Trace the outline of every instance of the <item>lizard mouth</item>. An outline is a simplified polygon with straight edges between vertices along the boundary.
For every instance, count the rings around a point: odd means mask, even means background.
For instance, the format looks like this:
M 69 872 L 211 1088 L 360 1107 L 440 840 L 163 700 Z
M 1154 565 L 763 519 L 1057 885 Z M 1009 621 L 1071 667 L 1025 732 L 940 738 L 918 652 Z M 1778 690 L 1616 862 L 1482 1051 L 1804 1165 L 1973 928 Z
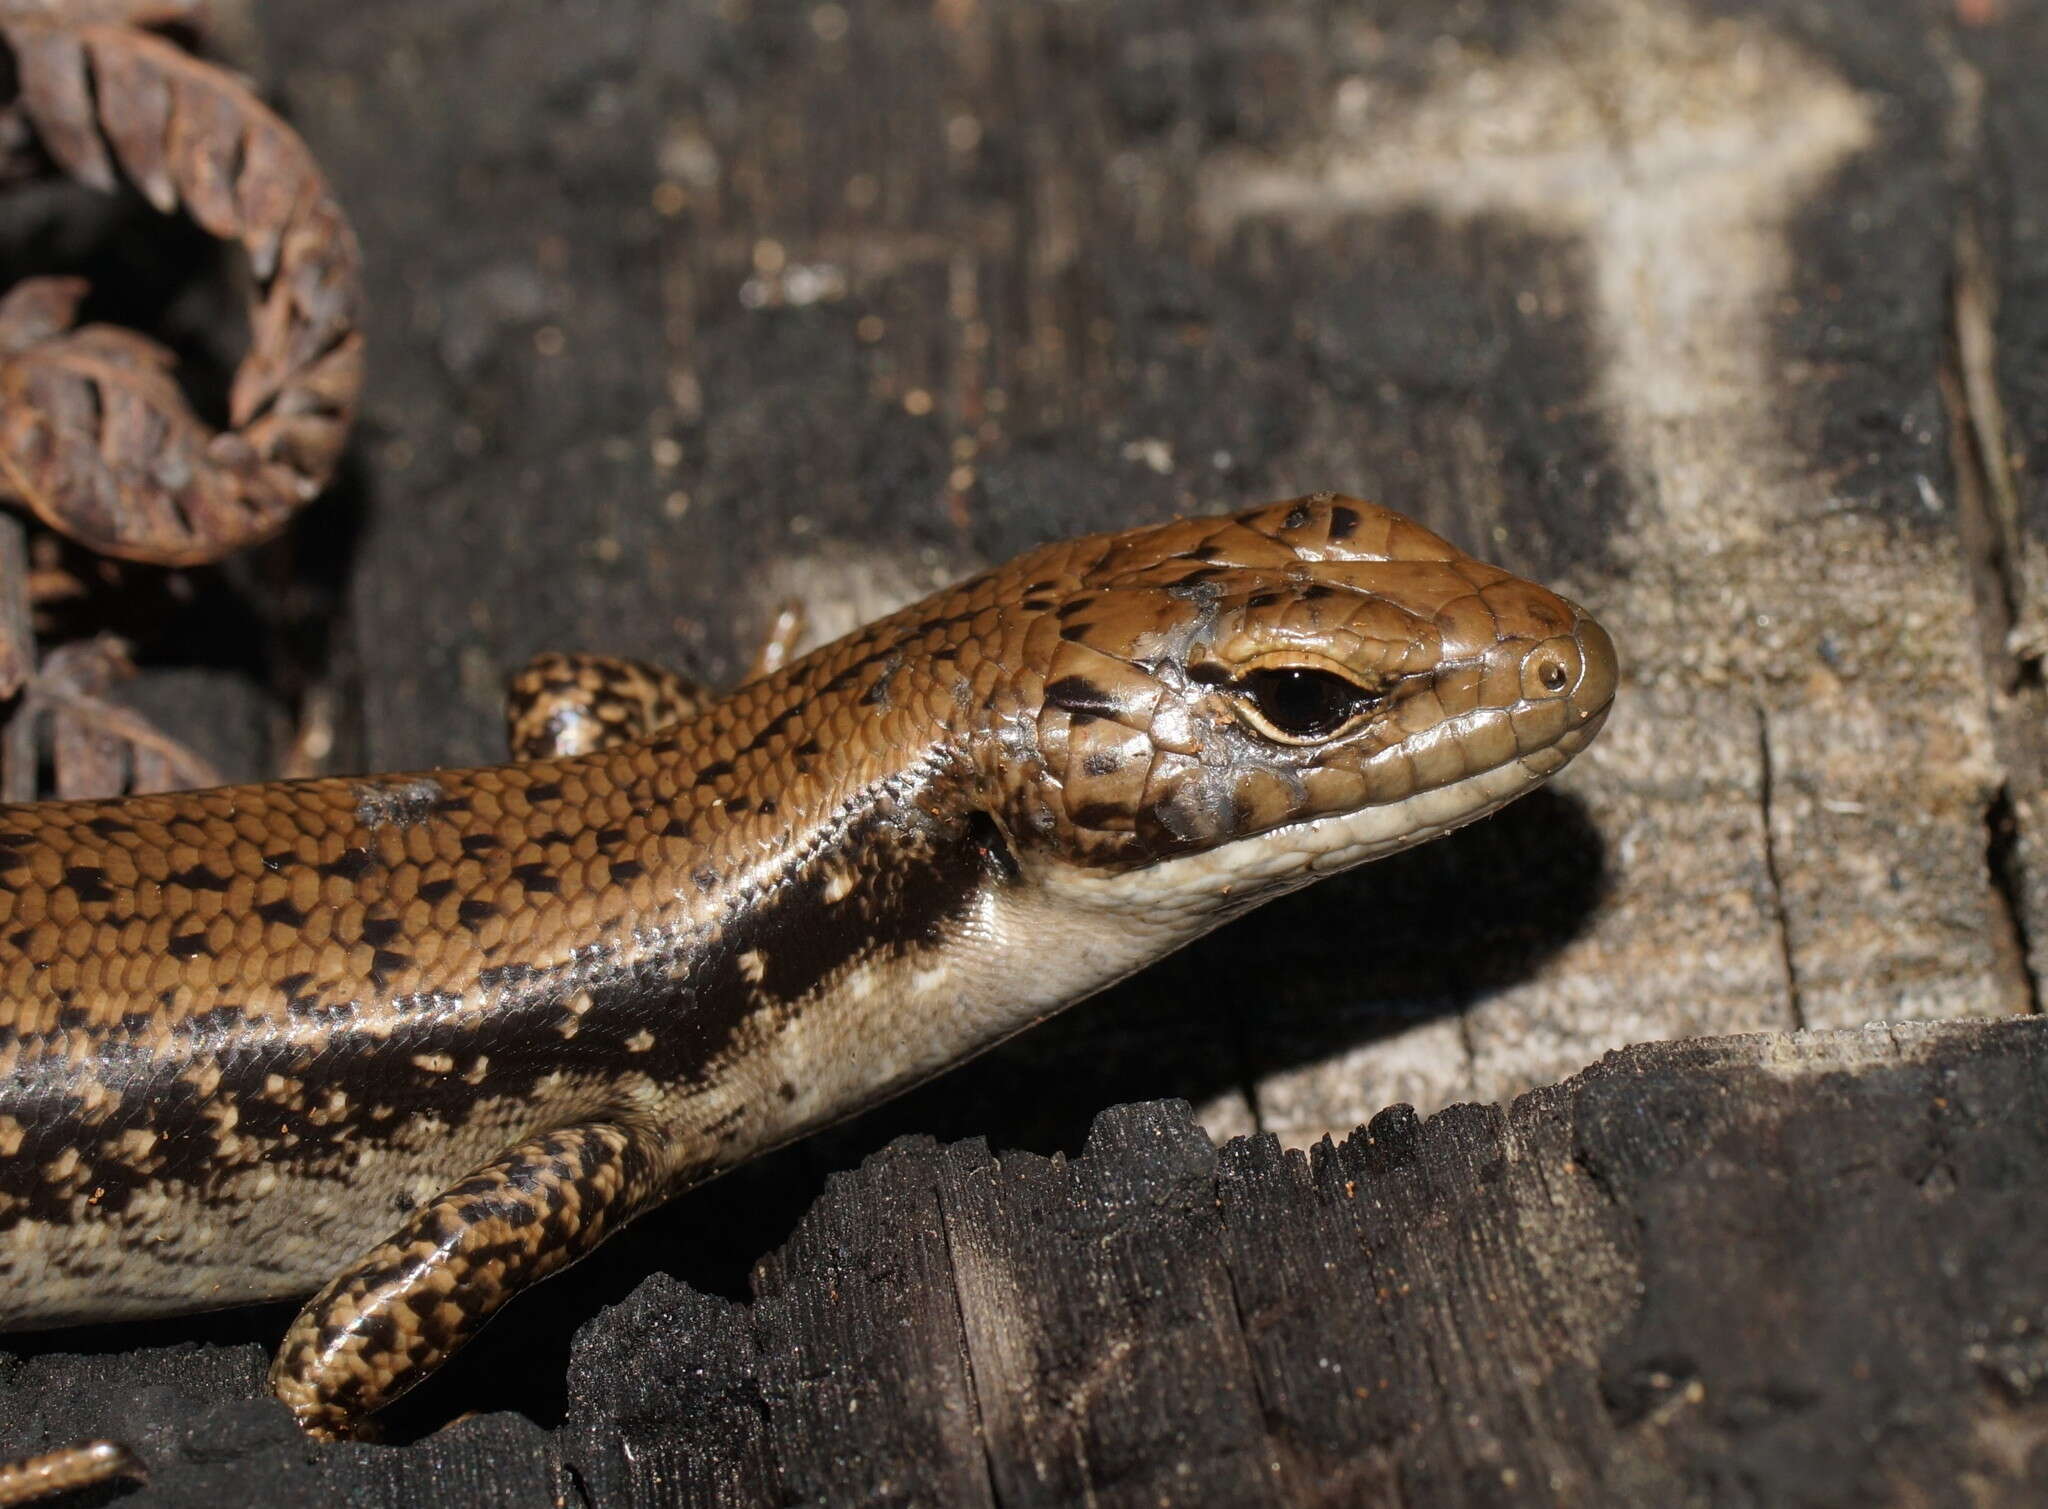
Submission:
M 1563 701 L 1567 725 L 1555 735 L 1497 764 L 1446 783 L 1421 788 L 1396 802 L 1302 820 L 1246 841 L 1275 840 L 1274 850 L 1304 859 L 1296 885 L 1419 844 L 1486 816 L 1546 782 L 1596 739 L 1610 714 L 1619 679 L 1618 659 L 1611 639 L 1597 623 L 1580 612 L 1573 636 L 1579 648 L 1579 671 Z
M 1416 790 L 1398 800 L 1296 820 L 1205 850 L 1115 874 L 1056 868 L 1046 878 L 1047 890 L 1084 908 L 1114 913 L 1190 937 L 1312 881 L 1415 846 L 1487 816 L 1543 784 L 1587 746 L 1602 729 L 1611 705 L 1610 700 L 1578 714 L 1573 724 L 1547 743 L 1456 779 Z
M 1289 823 L 1222 847 L 1245 889 L 1252 893 L 1246 900 L 1261 900 L 1308 882 L 1423 843 L 1489 815 L 1544 783 L 1589 744 L 1606 720 L 1604 707 L 1551 743 L 1497 765 L 1447 783 L 1419 790 L 1399 801 Z
M 1541 785 L 1587 747 L 1603 727 L 1611 707 L 1611 700 L 1548 744 L 1499 765 L 1446 784 L 1421 790 L 1394 804 L 1304 820 L 1258 837 L 1280 839 L 1283 847 L 1308 856 L 1300 881 L 1318 878 L 1428 841 L 1491 814 Z
M 1486 816 L 1550 779 L 1593 741 L 1607 722 L 1619 683 L 1619 662 L 1612 640 L 1596 621 L 1576 609 L 1572 638 L 1577 660 L 1569 686 L 1556 701 L 1564 725 L 1548 735 L 1531 737 L 1521 719 L 1531 704 L 1484 709 L 1452 722 L 1471 725 L 1482 719 L 1502 719 L 1522 748 L 1502 761 L 1447 781 L 1423 785 L 1394 801 L 1298 820 L 1225 846 L 1234 862 L 1296 875 L 1282 882 L 1282 889 L 1414 846 Z

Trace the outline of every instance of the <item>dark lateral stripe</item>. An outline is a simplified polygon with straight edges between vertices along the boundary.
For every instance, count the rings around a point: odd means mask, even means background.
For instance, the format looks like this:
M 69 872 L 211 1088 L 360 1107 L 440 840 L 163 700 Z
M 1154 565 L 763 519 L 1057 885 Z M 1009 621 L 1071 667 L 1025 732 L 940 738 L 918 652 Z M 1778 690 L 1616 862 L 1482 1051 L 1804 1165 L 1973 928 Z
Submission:
M 1075 714 L 1114 718 L 1121 710 L 1121 704 L 1112 694 L 1083 675 L 1067 675 L 1047 685 L 1044 694 L 1045 704 Z
M 156 1133 L 145 1168 L 102 1158 L 91 1169 L 100 1214 L 117 1213 L 143 1188 L 176 1182 L 204 1196 L 239 1171 L 218 1161 L 214 1129 L 223 1107 L 232 1107 L 243 1147 L 290 1179 L 335 1177 L 363 1147 L 428 1117 L 452 1131 L 505 1105 L 536 1101 L 547 1075 L 578 1087 L 641 1075 L 683 1085 L 717 1077 L 735 1052 L 829 979 L 872 957 L 895 958 L 938 942 L 1012 862 L 993 825 L 972 823 L 962 792 L 879 789 L 830 854 L 797 864 L 753 905 L 683 948 L 624 968 L 601 948 L 551 970 L 513 964 L 480 970 L 466 999 L 487 999 L 488 1021 L 422 994 L 385 1033 L 348 1030 L 360 1007 L 344 982 L 322 982 L 303 970 L 279 981 L 294 1018 L 326 1033 L 302 1092 L 277 1090 L 276 1021 L 232 993 L 183 1016 L 168 1041 L 144 1032 L 105 1034 L 87 1071 L 67 1055 L 30 1053 L 0 1092 L 0 1110 L 31 1130 L 21 1158 L 0 1159 L 0 1204 L 33 1219 L 67 1219 L 77 1180 L 51 1183 L 42 1172 L 77 1133 L 87 1093 L 118 1097 L 104 1124 Z M 401 928 L 389 917 L 369 917 L 359 935 L 372 949 L 369 978 L 356 988 L 397 989 L 412 969 Z M 488 902 L 466 897 L 460 924 L 481 927 L 494 913 Z M 180 958 L 204 952 L 205 934 L 191 930 L 170 944 Z M 850 855 L 862 866 L 850 890 L 833 880 Z M 518 878 L 544 890 L 555 878 L 539 865 Z M 635 861 L 620 859 L 615 879 L 636 879 Z M 463 1077 L 481 1059 L 489 1065 L 484 1083 Z M 343 1117 L 322 1114 L 330 1099 L 349 1108 Z M 270 919 L 290 923 L 281 904 Z

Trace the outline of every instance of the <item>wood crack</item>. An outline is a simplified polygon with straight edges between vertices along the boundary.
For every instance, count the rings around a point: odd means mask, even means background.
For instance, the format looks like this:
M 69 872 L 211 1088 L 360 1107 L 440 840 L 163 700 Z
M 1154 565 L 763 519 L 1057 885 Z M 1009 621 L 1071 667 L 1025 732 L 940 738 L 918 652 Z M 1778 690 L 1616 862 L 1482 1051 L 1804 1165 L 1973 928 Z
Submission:
M 2043 683 L 2042 658 L 2048 642 L 2032 623 L 2024 571 L 2020 498 L 1998 375 L 1998 276 L 1986 235 L 1977 183 L 1988 171 L 1981 133 L 1985 83 L 1980 73 L 1950 50 L 1945 59 L 1955 102 L 1947 149 L 1961 200 L 1952 232 L 1946 330 L 1937 382 L 1949 421 L 1949 451 L 1955 491 L 1958 542 L 1975 611 L 1992 736 L 2002 778 L 1984 806 L 1986 911 L 2007 1010 L 2038 1013 L 2041 1006 L 2040 969 L 2033 955 L 2048 897 L 2027 876 L 2039 850 L 2040 799 L 2048 790 L 2048 687 Z
M 1774 789 L 1775 773 L 1768 715 L 1761 703 L 1753 705 L 1757 724 L 1759 783 L 1758 787 L 1764 866 L 1768 882 L 1773 923 L 1778 942 L 1791 1026 L 1803 1031 L 1808 1025 L 1791 933 L 1789 911 L 1784 892 L 1783 871 L 1777 851 L 1774 829 Z
M 945 1252 L 946 1286 L 952 1298 L 966 1404 L 971 1413 L 973 1438 L 978 1447 L 976 1457 L 986 1502 L 994 1506 L 1003 1503 L 998 1466 L 992 1454 L 995 1449 L 983 1404 L 981 1381 L 978 1377 L 967 1319 L 967 1299 L 963 1288 L 953 1226 L 953 1215 L 943 1179 L 936 1184 L 937 1234 Z M 996 1162 L 993 1152 L 988 1155 L 991 1166 Z

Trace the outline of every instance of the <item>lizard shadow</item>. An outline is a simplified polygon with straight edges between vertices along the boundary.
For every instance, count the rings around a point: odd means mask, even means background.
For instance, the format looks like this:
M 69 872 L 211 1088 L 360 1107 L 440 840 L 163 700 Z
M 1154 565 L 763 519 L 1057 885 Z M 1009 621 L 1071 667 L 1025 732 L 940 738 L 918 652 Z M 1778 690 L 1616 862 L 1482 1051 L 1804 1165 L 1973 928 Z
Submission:
M 1487 822 L 1276 901 L 1082 1005 L 889 1104 L 734 1172 L 648 1216 L 565 1277 L 522 1301 L 508 1324 L 493 1328 L 387 1417 L 390 1438 L 404 1439 L 445 1424 L 458 1409 L 513 1409 L 549 1427 L 563 1420 L 575 1331 L 654 1272 L 665 1270 L 699 1290 L 747 1303 L 753 1266 L 788 1241 L 835 1171 L 851 1169 L 901 1135 L 922 1134 L 944 1143 L 984 1137 L 995 1150 L 1077 1155 L 1099 1113 L 1124 1102 L 1179 1098 L 1201 1106 L 1283 1072 L 1367 1047 L 1423 1022 L 1448 1019 L 1490 994 L 1530 978 L 1582 930 L 1608 882 L 1606 845 L 1579 799 L 1544 788 Z

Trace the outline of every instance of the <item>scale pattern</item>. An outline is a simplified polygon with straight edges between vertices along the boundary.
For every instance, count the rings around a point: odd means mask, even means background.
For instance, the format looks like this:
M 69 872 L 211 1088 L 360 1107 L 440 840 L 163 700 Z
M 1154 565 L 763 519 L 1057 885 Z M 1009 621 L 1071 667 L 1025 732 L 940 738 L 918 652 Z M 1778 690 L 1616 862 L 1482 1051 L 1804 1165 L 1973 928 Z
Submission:
M 1247 513 L 1055 543 L 699 705 L 689 687 L 655 670 L 562 656 L 532 672 L 513 726 L 553 749 L 568 717 L 587 751 L 501 766 L 0 809 L 0 1329 L 141 1316 L 318 1292 L 291 1329 L 272 1380 L 311 1431 L 340 1435 L 427 1374 L 519 1289 L 574 1260 L 650 1204 L 956 1063 L 1320 868 L 1419 840 L 1526 791 L 1593 737 L 1616 686 L 1613 645 L 1584 612 L 1375 505 L 1323 494 Z M 1247 701 L 1248 674 L 1280 664 L 1340 678 L 1360 710 L 1327 736 L 1282 741 Z

